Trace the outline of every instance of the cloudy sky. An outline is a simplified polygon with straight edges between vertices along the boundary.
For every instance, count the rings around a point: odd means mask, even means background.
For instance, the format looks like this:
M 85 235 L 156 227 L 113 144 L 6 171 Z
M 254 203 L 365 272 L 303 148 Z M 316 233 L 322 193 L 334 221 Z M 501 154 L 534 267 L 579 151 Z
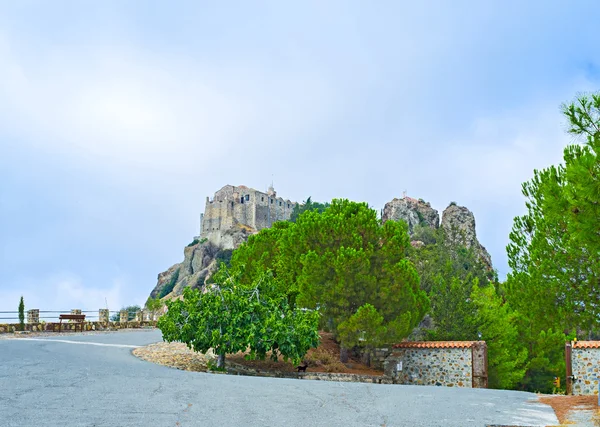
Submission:
M 142 304 L 155 284 L 157 274 L 183 258 L 183 248 L 197 233 L 206 197 L 227 183 L 265 190 L 273 178 L 279 195 L 293 200 L 345 198 L 367 202 L 377 210 L 406 189 L 409 196 L 428 200 L 441 212 L 452 200 L 473 210 L 479 239 L 489 250 L 501 278 L 508 272 L 505 250 L 513 217 L 525 211 L 520 184 L 531 177 L 534 170 L 560 161 L 563 147 L 571 141 L 558 107 L 579 92 L 600 89 L 600 34 L 597 30 L 598 0 L 492 1 L 258 1 L 248 2 L 0 0 L 0 310 L 16 310 L 19 296 L 24 295 L 27 308 L 51 310 L 119 308 L 123 305 Z

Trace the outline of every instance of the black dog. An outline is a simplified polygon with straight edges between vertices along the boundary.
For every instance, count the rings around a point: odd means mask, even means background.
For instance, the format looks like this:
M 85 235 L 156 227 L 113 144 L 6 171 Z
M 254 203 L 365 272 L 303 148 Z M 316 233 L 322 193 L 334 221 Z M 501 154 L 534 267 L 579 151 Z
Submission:
M 306 363 L 304 366 L 297 366 L 298 372 L 306 372 L 306 370 L 308 366 Z

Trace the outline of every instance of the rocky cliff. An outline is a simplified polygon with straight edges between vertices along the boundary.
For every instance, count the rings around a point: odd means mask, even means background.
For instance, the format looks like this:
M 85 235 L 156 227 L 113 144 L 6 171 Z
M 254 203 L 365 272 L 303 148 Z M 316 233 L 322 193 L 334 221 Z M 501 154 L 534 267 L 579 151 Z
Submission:
M 173 296 L 181 295 L 185 287 L 199 288 L 200 289 L 204 286 L 205 280 L 217 270 L 219 255 L 223 255 L 227 250 L 222 250 L 210 242 L 204 242 L 195 241 L 184 249 L 184 262 L 173 265 L 166 271 L 159 274 L 157 284 L 150 294 L 151 298 L 169 298 Z
M 159 274 L 157 284 L 150 294 L 152 298 L 168 298 L 180 295 L 185 287 L 202 288 L 207 280 L 217 269 L 221 261 L 231 256 L 231 252 L 258 231 L 247 224 L 243 224 L 236 220 L 231 228 L 222 229 L 218 246 L 205 239 L 196 238 L 193 243 L 184 248 L 184 261 L 174 265 L 164 272 Z M 473 213 L 464 207 L 451 203 L 444 211 L 442 215 L 441 226 L 446 232 L 448 243 L 464 245 L 469 248 L 473 248 L 487 266 L 492 269 L 491 256 L 476 238 L 475 221 Z M 417 227 L 429 227 L 435 229 L 440 228 L 440 217 L 437 210 L 433 209 L 430 204 L 421 199 L 404 197 L 387 202 L 382 213 L 382 221 L 395 220 L 404 220 L 408 225 L 409 233 L 412 237 Z M 416 238 L 410 243 L 415 247 L 421 247 L 427 243 Z
M 481 245 L 476 236 L 476 230 L 475 219 L 473 213 L 465 207 L 451 204 L 443 211 L 441 224 L 442 228 L 446 231 L 446 235 L 450 243 L 463 245 L 470 249 L 472 247 L 485 264 L 490 268 L 492 268 L 491 256 L 483 245 Z
M 436 209 L 431 208 L 431 204 L 420 199 L 418 200 L 407 197 L 399 199 L 395 198 L 390 202 L 385 205 L 382 216 L 382 221 L 392 220 L 396 221 L 403 220 L 408 224 L 409 232 L 412 235 L 416 226 L 425 226 L 435 228 L 439 228 L 439 215 Z
M 445 230 L 449 244 L 462 245 L 474 249 L 484 263 L 491 269 L 493 268 L 491 258 L 484 246 L 479 243 L 476 236 L 475 218 L 472 212 L 467 208 L 451 203 L 442 213 L 441 227 Z M 432 208 L 430 204 L 421 199 L 417 200 L 409 197 L 394 199 L 385 205 L 382 216 L 382 221 L 393 220 L 404 220 L 408 225 L 409 233 L 412 237 L 417 226 L 428 227 L 436 229 L 440 227 L 440 223 L 438 211 Z M 418 240 L 414 240 L 410 243 L 415 247 L 420 247 L 425 244 Z

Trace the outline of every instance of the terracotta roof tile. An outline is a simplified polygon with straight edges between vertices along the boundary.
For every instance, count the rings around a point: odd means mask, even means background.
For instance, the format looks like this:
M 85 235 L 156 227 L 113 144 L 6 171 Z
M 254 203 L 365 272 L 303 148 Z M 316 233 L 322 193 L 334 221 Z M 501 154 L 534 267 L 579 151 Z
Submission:
M 404 342 L 393 345 L 393 348 L 471 348 L 474 344 L 479 343 L 486 343 L 483 341 L 421 341 L 419 342 Z
M 572 342 L 572 348 L 600 348 L 600 341 L 574 341 L 576 342 Z

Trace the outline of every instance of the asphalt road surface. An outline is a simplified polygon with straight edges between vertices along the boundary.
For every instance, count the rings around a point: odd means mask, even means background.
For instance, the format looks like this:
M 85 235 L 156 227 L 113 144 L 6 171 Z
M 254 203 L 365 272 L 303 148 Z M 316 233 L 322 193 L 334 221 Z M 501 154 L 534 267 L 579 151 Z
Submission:
M 175 427 L 202 426 L 473 426 L 500 425 L 543 426 L 559 424 L 551 408 L 537 402 L 534 394 L 506 391 L 417 386 L 383 385 L 237 376 L 182 371 L 143 361 L 131 355 L 132 348 L 163 340 L 159 330 L 146 330 L 96 334 L 92 335 L 73 334 L 48 338 L 0 339 L 0 426 L 112 426 L 171 426 Z

